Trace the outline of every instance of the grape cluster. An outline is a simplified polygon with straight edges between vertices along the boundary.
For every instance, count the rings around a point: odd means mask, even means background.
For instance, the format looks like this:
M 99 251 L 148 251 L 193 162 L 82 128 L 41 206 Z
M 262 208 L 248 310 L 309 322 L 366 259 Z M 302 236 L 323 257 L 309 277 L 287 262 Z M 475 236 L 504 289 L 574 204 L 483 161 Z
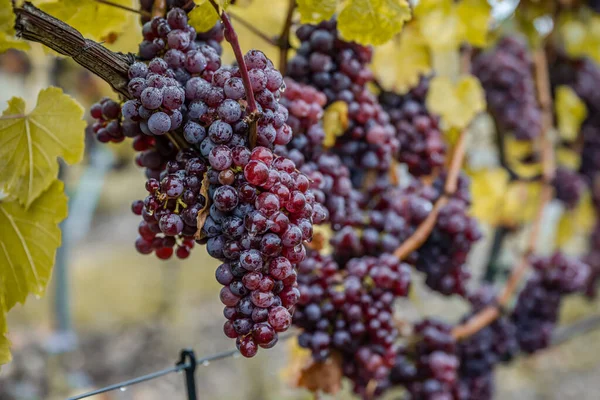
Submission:
M 178 245 L 175 252 L 177 257 L 183 259 L 188 257 L 194 245 L 194 236 L 197 230 L 197 217 L 200 210 L 204 209 L 207 200 L 200 192 L 202 181 L 207 169 L 206 163 L 189 150 L 181 150 L 174 159 L 167 162 L 165 168 L 160 175 L 160 180 L 151 177 L 146 183 L 146 189 L 149 194 L 143 201 L 139 200 L 132 204 L 132 211 L 143 218 L 138 227 L 139 236 L 135 243 L 136 249 L 142 254 L 149 254 L 154 252 L 159 259 L 167 259 L 171 257 L 174 251 L 174 246 Z
M 92 126 L 92 130 L 94 133 L 97 140 L 103 143 L 111 142 L 116 143 L 122 142 L 125 138 L 125 136 L 121 124 L 121 108 L 119 104 L 110 98 L 104 98 L 90 107 L 90 114 L 95 120 Z
M 473 72 L 479 79 L 486 93 L 488 107 L 498 123 L 501 129 L 514 133 L 515 137 L 520 140 L 529 140 L 540 135 L 542 114 L 535 95 L 535 86 L 532 71 L 532 62 L 528 54 L 526 43 L 515 37 L 504 37 L 499 42 L 495 49 L 481 54 L 473 59 Z
M 323 108 L 327 101 L 326 95 L 311 86 L 299 83 L 288 77 L 284 79 L 286 89 L 282 94 L 280 103 L 288 109 L 289 113 L 287 123 L 291 128 L 294 133 L 293 138 L 287 148 L 279 148 L 277 152 L 286 154 L 300 166 L 305 161 L 313 161 L 320 155 L 323 150 L 323 142 L 325 138 L 325 133 L 321 122 L 324 112 Z
M 429 85 L 429 78 L 421 78 L 419 84 L 404 95 L 399 95 L 393 92 L 383 91 L 378 98 L 383 107 L 389 114 L 392 123 L 396 129 L 398 139 L 402 145 L 399 153 L 398 160 L 406 164 L 410 173 L 416 176 L 429 175 L 436 169 L 443 166 L 446 158 L 446 147 L 439 126 L 439 117 L 433 115 L 426 109 L 425 100 Z
M 408 265 L 401 263 L 393 255 L 385 254 L 378 257 L 365 257 L 352 259 L 346 264 L 343 273 L 332 257 L 312 252 L 298 266 L 298 277 L 300 296 L 293 323 L 304 330 L 298 339 L 300 346 L 310 349 L 315 360 L 323 360 L 335 351 L 342 355 L 344 375 L 352 380 L 358 393 L 363 393 L 369 381 L 373 380 L 380 382 L 384 382 L 394 361 L 395 353 L 394 347 L 397 331 L 393 321 L 393 304 L 395 299 L 408 294 L 410 282 L 410 269 Z
M 556 198 L 562 202 L 568 209 L 572 209 L 576 207 L 583 193 L 587 187 L 586 180 L 578 173 L 565 167 L 558 167 L 555 172 L 555 175 L 552 183 L 554 187 Z
M 392 158 L 396 156 L 400 145 L 388 115 L 378 102 L 376 97 L 369 91 L 366 84 L 374 78 L 367 65 L 372 58 L 372 49 L 353 43 L 345 42 L 338 37 L 335 19 L 315 25 L 302 25 L 296 32 L 301 44 L 288 66 L 288 75 L 299 82 L 311 85 L 326 94 L 328 105 L 339 100 L 347 104 L 349 123 L 344 135 L 338 139 L 333 151 L 337 153 L 353 173 L 360 169 L 374 169 L 384 171 L 388 169 Z
M 518 343 L 516 339 L 516 328 L 507 317 L 501 316 L 489 325 L 483 328 L 471 336 L 458 343 L 458 354 L 460 361 L 459 373 L 463 396 L 460 400 L 484 400 L 493 398 L 494 384 L 494 368 L 499 362 L 508 361 L 516 355 L 519 349 Z M 471 312 L 462 320 L 466 320 L 482 310 L 487 306 L 495 304 L 495 292 L 490 286 L 481 286 L 478 291 L 469 297 L 472 308 Z
M 402 348 L 398 351 L 394 366 L 391 371 L 389 377 L 390 384 L 404 386 L 410 394 L 412 400 L 455 399 L 459 399 L 459 383 L 458 376 L 459 362 L 456 343 L 451 333 L 451 326 L 444 322 L 432 319 L 427 319 L 415 325 L 415 333 L 416 343 L 412 346 Z
M 416 268 L 426 274 L 426 284 L 431 288 L 445 295 L 457 294 L 466 295 L 466 284 L 471 275 L 465 266 L 472 245 L 482 237 L 475 218 L 471 217 L 468 213 L 468 208 L 470 204 L 470 180 L 462 173 L 458 179 L 456 191 L 444 206 L 440 210 L 434 228 L 423 245 L 416 251 L 417 255 Z M 441 195 L 446 174 L 442 174 L 433 185 Z
M 595 298 L 597 294 L 597 285 L 600 278 L 600 223 L 596 222 L 595 226 L 590 238 L 589 252 L 585 255 L 584 260 L 590 267 L 590 276 L 586 285 L 586 294 L 588 297 Z
M 567 257 L 561 253 L 556 253 L 549 257 L 539 257 L 531 262 L 535 272 L 528 280 L 525 287 L 520 293 L 515 307 L 511 315 L 512 322 L 515 324 L 520 348 L 523 352 L 532 353 L 549 346 L 552 332 L 556 323 L 561 302 L 563 296 L 584 289 L 590 274 L 590 269 L 588 265 L 577 259 Z

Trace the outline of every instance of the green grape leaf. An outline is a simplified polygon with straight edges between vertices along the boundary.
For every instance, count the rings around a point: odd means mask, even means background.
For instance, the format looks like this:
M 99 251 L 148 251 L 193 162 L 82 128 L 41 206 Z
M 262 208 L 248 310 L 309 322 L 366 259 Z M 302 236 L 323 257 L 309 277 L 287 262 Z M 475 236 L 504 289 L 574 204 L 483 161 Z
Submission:
M 210 30 L 220 18 L 213 6 L 208 0 L 195 0 L 196 7 L 189 13 L 189 24 L 195 28 L 197 32 L 204 32 Z M 230 0 L 221 1 L 217 1 L 225 10 L 229 6 Z
M 15 32 L 14 28 L 15 22 L 15 14 L 14 16 L 11 0 L 0 0 L 0 53 L 12 48 L 19 50 L 26 50 L 30 47 L 27 42 L 18 39 L 14 37 Z
M 9 102 L 9 106 L 0 118 L 0 188 L 10 196 L 16 197 L 21 204 L 29 207 L 41 193 L 49 187 L 56 178 L 58 173 L 57 157 L 60 157 L 70 164 L 78 162 L 83 158 L 85 121 L 83 119 L 83 108 L 73 99 L 58 88 L 51 87 L 40 91 L 35 109 L 29 114 L 25 114 L 25 103 L 23 99 L 14 97 Z
M 316 24 L 322 21 L 330 19 L 334 14 L 338 4 L 338 0 L 297 0 L 297 5 L 300 16 L 300 22 L 303 24 Z
M 385 43 L 402 30 L 404 23 L 411 19 L 411 11 L 407 0 L 349 0 L 347 4 L 340 13 L 338 19 L 338 29 L 342 38 L 349 41 L 353 41 L 365 45 L 379 45 Z
M 42 2 L 38 0 L 39 8 L 66 23 L 72 26 L 80 32 L 87 38 L 100 41 L 107 37 L 111 34 L 123 32 L 127 26 L 128 18 L 128 12 L 113 6 L 101 3 L 94 0 L 63 0 L 56 2 Z M 112 0 L 113 3 L 132 8 L 136 7 L 136 0 Z M 131 26 L 127 29 L 133 29 Z
M 491 18 L 491 7 L 487 1 L 488 0 L 461 0 L 456 6 L 456 12 L 461 22 L 462 34 L 463 39 L 473 45 L 479 47 L 484 47 L 487 42 L 487 35 Z
M 10 351 L 10 342 L 6 335 L 7 331 L 6 314 L 7 311 L 2 296 L 0 296 L 0 365 L 6 364 L 11 361 L 12 357 Z M 0 286 L 0 290 L 4 293 L 4 289 Z
M 51 276 L 51 269 L 54 263 L 56 250 L 61 244 L 61 232 L 58 225 L 67 215 L 67 198 L 64 192 L 64 184 L 60 181 L 54 180 L 48 189 L 37 198 L 27 209 L 16 201 L 0 201 L 0 280 L 2 284 L 2 297 L 6 310 L 10 310 L 16 303 L 23 303 L 29 294 L 42 295 Z

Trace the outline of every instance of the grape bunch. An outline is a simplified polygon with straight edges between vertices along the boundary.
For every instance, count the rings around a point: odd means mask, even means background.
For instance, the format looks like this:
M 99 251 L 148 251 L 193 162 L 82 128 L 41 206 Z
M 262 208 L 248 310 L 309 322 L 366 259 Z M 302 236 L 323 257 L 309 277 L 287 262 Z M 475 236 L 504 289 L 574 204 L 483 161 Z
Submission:
M 323 108 L 327 101 L 326 95 L 311 86 L 299 83 L 288 77 L 284 78 L 285 88 L 281 98 L 280 103 L 288 109 L 289 113 L 287 123 L 295 134 L 287 148 L 281 146 L 277 150 L 279 154 L 286 154 L 300 166 L 305 162 L 315 161 L 318 156 L 323 152 L 323 142 L 325 138 L 325 133 L 321 122 L 324 112 Z
M 393 92 L 383 91 L 379 96 L 379 100 L 384 108 L 389 114 L 391 122 L 396 129 L 397 135 L 402 146 L 399 153 L 398 160 L 406 164 L 410 173 L 416 176 L 429 175 L 435 170 L 443 166 L 446 158 L 446 147 L 439 126 L 439 117 L 430 114 L 425 105 L 426 97 L 429 85 L 429 79 L 423 77 L 417 86 L 413 88 L 405 95 L 399 95 Z
M 400 348 L 397 354 L 395 362 L 389 376 L 389 384 L 394 385 L 401 385 L 407 389 L 413 400 L 454 399 L 460 399 L 459 381 L 458 377 L 459 361 L 456 342 L 451 333 L 451 326 L 443 321 L 432 319 L 426 319 L 415 325 L 415 345 Z
M 587 187 L 586 181 L 580 174 L 565 167 L 558 167 L 555 172 L 555 175 L 552 183 L 554 187 L 556 198 L 562 202 L 568 209 L 572 209 L 576 207 L 583 193 Z
M 483 328 L 471 336 L 458 343 L 458 355 L 460 360 L 459 377 L 463 396 L 460 400 L 484 400 L 493 398 L 494 386 L 494 369 L 496 364 L 512 359 L 517 354 L 519 347 L 516 338 L 516 328 L 506 316 L 501 316 L 489 325 Z M 463 320 L 463 322 L 488 306 L 495 304 L 496 294 L 492 288 L 484 285 L 468 298 L 472 307 L 471 311 Z
M 102 143 L 106 143 L 110 142 L 117 143 L 124 141 L 125 137 L 121 124 L 121 108 L 119 104 L 110 98 L 104 98 L 90 107 L 90 114 L 95 121 L 92 126 L 92 130 L 94 133 L 97 140 Z
M 600 278 L 600 225 L 597 221 L 590 238 L 589 251 L 582 260 L 590 266 L 590 276 L 587 282 L 585 292 L 588 297 L 595 298 L 597 294 L 597 285 Z
M 552 333 L 557 320 L 561 301 L 564 295 L 584 290 L 590 275 L 590 269 L 588 265 L 577 259 L 568 257 L 559 252 L 549 257 L 538 257 L 531 262 L 535 272 L 528 280 L 525 287 L 520 293 L 515 307 L 510 317 L 517 328 L 517 338 L 522 352 L 532 353 L 549 346 Z
M 338 352 L 342 357 L 343 374 L 353 381 L 356 392 L 363 395 L 369 381 L 385 382 L 394 361 L 395 353 L 395 341 L 398 333 L 393 321 L 393 304 L 396 298 L 407 296 L 410 283 L 410 269 L 408 265 L 401 263 L 393 255 L 385 254 L 378 257 L 367 257 L 355 258 L 346 263 L 343 273 L 333 258 L 311 251 L 305 260 L 298 265 L 298 278 L 300 295 L 293 323 L 304 331 L 298 338 L 300 346 L 311 350 L 314 358 L 319 361 L 326 359 L 333 352 Z
M 353 43 L 343 41 L 338 36 L 335 19 L 315 25 L 301 25 L 296 33 L 301 43 L 295 56 L 290 60 L 287 71 L 289 76 L 299 82 L 313 86 L 324 93 L 327 98 L 327 106 L 339 100 L 347 104 L 349 123 L 344 135 L 338 139 L 332 150 L 339 155 L 353 174 L 362 169 L 387 170 L 393 157 L 395 157 L 400 145 L 388 115 L 366 85 L 374 78 L 367 65 L 372 58 L 372 49 Z
M 542 127 L 542 114 L 536 98 L 534 80 L 532 72 L 532 62 L 528 54 L 527 47 L 523 41 L 515 37 L 505 37 L 500 40 L 495 49 L 481 54 L 474 58 L 472 67 L 474 73 L 479 79 L 485 91 L 488 107 L 490 111 L 498 123 L 500 129 L 512 132 L 518 140 L 531 140 L 539 135 Z
M 482 237 L 476 219 L 468 214 L 468 208 L 470 204 L 470 180 L 462 173 L 458 179 L 456 192 L 450 198 L 446 204 L 441 207 L 434 228 L 423 245 L 417 251 L 416 269 L 426 274 L 426 284 L 431 288 L 445 295 L 457 294 L 462 296 L 466 295 L 466 284 L 471 275 L 466 267 L 467 257 L 473 244 Z M 443 192 L 443 186 L 446 178 L 444 173 L 433 184 L 440 196 Z
M 161 172 L 160 179 L 150 178 L 146 183 L 145 187 L 149 194 L 143 201 L 139 200 L 134 202 L 132 206 L 133 212 L 143 218 L 138 227 L 139 236 L 134 244 L 140 254 L 149 254 L 153 252 L 160 259 L 169 259 L 172 255 L 176 246 L 175 254 L 181 259 L 187 258 L 194 245 L 194 236 L 197 230 L 197 214 L 205 207 L 207 200 L 200 192 L 202 181 L 207 169 L 206 163 L 189 150 L 180 150 L 174 160 L 167 161 L 165 169 Z

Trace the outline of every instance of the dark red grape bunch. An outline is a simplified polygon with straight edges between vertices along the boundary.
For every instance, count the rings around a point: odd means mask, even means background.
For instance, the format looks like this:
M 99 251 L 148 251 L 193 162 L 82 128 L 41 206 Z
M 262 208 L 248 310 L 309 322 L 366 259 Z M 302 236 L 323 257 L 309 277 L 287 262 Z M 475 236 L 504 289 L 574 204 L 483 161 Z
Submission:
M 591 298 L 595 298 L 597 294 L 598 281 L 600 278 L 600 223 L 596 222 L 592 233 L 589 240 L 589 250 L 582 260 L 590 266 L 590 275 L 586 284 L 586 295 Z
M 299 83 L 288 77 L 284 78 L 285 86 L 285 91 L 283 91 L 280 103 L 288 109 L 289 113 L 287 123 L 295 134 L 287 148 L 277 148 L 276 151 L 281 155 L 285 154 L 300 166 L 305 162 L 309 162 L 315 160 L 323 151 L 323 142 L 325 138 L 325 133 L 321 122 L 324 112 L 323 108 L 327 102 L 327 98 L 323 93 L 311 86 Z
M 537 257 L 531 261 L 534 268 L 534 273 L 528 280 L 525 287 L 520 293 L 515 308 L 510 316 L 517 329 L 517 337 L 522 352 L 532 353 L 545 348 L 549 346 L 552 333 L 556 323 L 562 299 L 564 295 L 584 290 L 590 275 L 590 267 L 580 260 L 568 257 L 560 253 L 556 253 L 551 257 Z
M 121 106 L 113 100 L 106 97 L 91 106 L 90 110 L 90 114 L 96 121 L 93 123 L 92 128 L 97 140 L 103 143 L 111 142 L 116 143 L 122 142 L 125 138 L 121 124 Z
M 373 80 L 373 75 L 367 64 L 371 61 L 372 49 L 355 43 L 345 42 L 338 37 L 335 19 L 315 25 L 302 25 L 296 32 L 301 44 L 288 66 L 288 75 L 296 81 L 313 86 L 324 93 L 327 98 L 327 105 L 337 101 L 345 102 L 348 107 L 349 125 L 344 135 L 338 139 L 333 151 L 338 154 L 353 173 L 363 169 L 388 170 L 392 158 L 396 155 L 400 146 L 393 127 L 389 121 L 389 116 L 382 108 L 376 98 L 367 87 L 367 83 Z
M 435 226 L 424 244 L 416 251 L 417 257 L 416 268 L 426 274 L 426 284 L 431 288 L 445 295 L 457 294 L 462 296 L 466 295 L 466 284 L 471 275 L 466 267 L 467 257 L 474 243 L 482 237 L 477 220 L 468 214 L 468 208 L 470 204 L 470 182 L 466 175 L 460 174 L 457 186 L 457 190 L 444 206 L 440 210 Z M 438 191 L 438 195 L 442 195 L 443 185 L 446 180 L 445 174 L 442 174 L 433 185 Z
M 227 319 L 224 326 L 224 333 L 231 338 L 236 338 L 238 347 L 242 355 L 251 357 L 255 355 L 259 347 L 270 348 L 278 341 L 278 333 L 287 330 L 292 321 L 292 315 L 300 294 L 296 286 L 296 264 L 303 261 L 307 252 L 302 242 L 312 240 L 313 222 L 320 222 L 321 215 L 315 212 L 313 207 L 320 207 L 310 191 L 308 178 L 297 170 L 293 162 L 286 158 L 276 156 L 266 147 L 257 147 L 250 151 L 247 147 L 238 146 L 231 148 L 222 145 L 216 147 L 209 157 L 211 164 L 209 175 L 211 204 L 210 213 L 202 229 L 207 241 L 207 249 L 210 255 L 225 262 L 217 269 L 216 278 L 224 287 L 221 291 L 221 300 L 225 306 L 224 314 Z
M 451 333 L 452 329 L 450 325 L 438 320 L 427 319 L 415 325 L 415 344 L 399 349 L 394 366 L 391 371 L 389 377 L 390 384 L 404 386 L 410 394 L 413 400 L 458 399 L 459 385 L 458 373 L 459 365 L 456 343 Z
M 482 53 L 473 59 L 473 72 L 479 79 L 485 91 L 488 107 L 502 130 L 512 132 L 518 140 L 530 140 L 540 135 L 542 114 L 536 98 L 535 85 L 532 69 L 532 62 L 525 42 L 515 37 L 503 37 L 495 48 L 488 52 Z
M 397 159 L 408 166 L 409 172 L 415 176 L 430 175 L 435 169 L 443 166 L 446 158 L 446 146 L 439 127 L 439 117 L 429 113 L 425 105 L 426 96 L 430 79 L 423 77 L 417 86 L 405 95 L 399 95 L 393 92 L 382 92 L 378 98 L 384 109 L 389 113 L 391 122 L 396 129 L 398 139 L 402 145 Z
M 197 230 L 197 220 L 198 212 L 204 208 L 207 200 L 200 192 L 201 184 L 207 169 L 206 164 L 191 151 L 182 149 L 177 155 L 175 159 L 167 162 L 165 168 L 158 179 L 150 178 L 146 183 L 146 189 L 149 194 L 144 200 L 135 201 L 132 205 L 133 212 L 143 218 L 138 228 L 139 236 L 135 243 L 136 249 L 143 254 L 155 253 L 158 258 L 167 259 L 171 257 L 174 251 L 178 258 L 184 259 L 188 257 L 194 245 L 194 235 Z
M 396 257 L 386 254 L 376 257 L 355 258 L 348 262 L 344 272 L 340 271 L 337 263 L 329 256 L 322 255 L 316 252 L 309 252 L 307 258 L 298 265 L 298 277 L 300 297 L 294 317 L 294 324 L 304 330 L 298 339 L 300 346 L 311 350 L 315 360 L 321 361 L 327 358 L 333 352 L 338 352 L 342 357 L 344 375 L 352 380 L 358 394 L 363 394 L 369 381 L 384 382 L 394 361 L 397 330 L 393 321 L 393 304 L 396 299 L 407 295 L 410 283 L 410 269 L 408 265 L 399 262 Z
M 494 369 L 497 363 L 510 360 L 518 353 L 519 347 L 516 337 L 516 328 L 506 316 L 501 316 L 490 324 L 467 338 L 462 340 L 458 344 L 458 354 L 460 361 L 459 377 L 463 392 L 469 395 L 461 398 L 465 400 L 492 400 L 494 391 Z M 472 307 L 471 312 L 464 317 L 463 322 L 488 306 L 495 304 L 496 294 L 492 287 L 484 285 L 468 298 Z
M 562 202 L 568 209 L 572 209 L 576 207 L 583 193 L 587 187 L 586 179 L 576 172 L 564 167 L 558 167 L 555 172 L 555 175 L 552 183 L 554 187 L 556 198 Z

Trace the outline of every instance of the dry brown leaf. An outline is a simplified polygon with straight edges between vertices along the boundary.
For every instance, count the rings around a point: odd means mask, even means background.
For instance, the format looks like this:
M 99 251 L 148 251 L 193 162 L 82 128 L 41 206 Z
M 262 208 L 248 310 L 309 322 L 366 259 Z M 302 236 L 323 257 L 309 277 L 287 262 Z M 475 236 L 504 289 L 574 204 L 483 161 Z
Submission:
M 342 367 L 342 360 L 340 354 L 335 351 L 328 359 L 323 362 L 314 362 L 311 358 L 311 363 L 302 370 L 298 379 L 297 384 L 298 387 L 302 387 L 314 392 L 322 391 L 322 392 L 334 395 L 341 389 Z
M 209 184 L 208 174 L 205 174 L 201 184 L 200 193 L 206 199 L 205 206 L 198 212 L 197 217 L 197 230 L 194 236 L 195 240 L 201 240 L 204 236 L 202 232 L 202 229 L 207 218 L 208 218 L 210 205 L 210 198 L 208 194 L 209 187 L 210 183 Z

